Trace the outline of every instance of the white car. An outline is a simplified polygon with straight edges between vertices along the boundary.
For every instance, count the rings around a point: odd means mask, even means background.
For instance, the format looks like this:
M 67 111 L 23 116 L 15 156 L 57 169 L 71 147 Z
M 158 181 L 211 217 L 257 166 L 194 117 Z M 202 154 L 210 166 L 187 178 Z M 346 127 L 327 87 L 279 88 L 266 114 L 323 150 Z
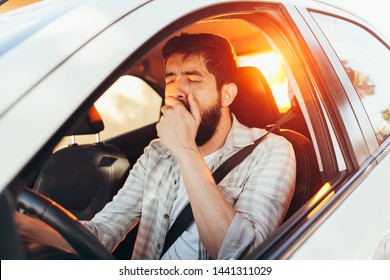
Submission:
M 377 259 L 390 258 L 390 136 L 390 46 L 389 41 L 363 20 L 340 9 L 315 1 L 248 1 L 208 0 L 186 1 L 164 0 L 89 0 L 51 0 L 40 2 L 0 15 L 0 194 L 0 249 L 1 259 L 130 258 L 132 242 L 136 232 L 131 232 L 112 254 L 104 249 L 97 240 L 63 209 L 52 202 L 56 201 L 80 219 L 88 219 L 111 199 L 145 147 L 156 135 L 155 125 L 159 118 L 164 96 L 163 62 L 160 52 L 162 44 L 173 35 L 183 32 L 195 33 L 202 32 L 219 34 L 229 39 L 235 48 L 240 68 L 239 99 L 232 109 L 239 119 L 249 126 L 267 127 L 292 110 L 292 119 L 284 123 L 275 131 L 293 143 L 298 163 L 296 192 L 284 223 L 256 251 L 250 259 Z M 18 240 L 13 220 L 14 209 L 36 215 L 59 230 L 78 251 L 78 256 L 43 246 L 24 247 Z M 92 134 L 92 139 L 79 134 Z

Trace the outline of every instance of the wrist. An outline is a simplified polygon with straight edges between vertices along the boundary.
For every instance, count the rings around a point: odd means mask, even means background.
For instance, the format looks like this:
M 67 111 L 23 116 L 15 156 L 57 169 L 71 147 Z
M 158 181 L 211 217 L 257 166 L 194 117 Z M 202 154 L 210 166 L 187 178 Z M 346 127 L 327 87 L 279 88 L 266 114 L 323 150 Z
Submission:
M 175 158 L 179 163 L 182 162 L 184 163 L 189 162 L 196 157 L 200 156 L 200 152 L 197 146 L 195 145 L 188 145 L 190 146 L 177 147 L 176 148 L 171 150 Z

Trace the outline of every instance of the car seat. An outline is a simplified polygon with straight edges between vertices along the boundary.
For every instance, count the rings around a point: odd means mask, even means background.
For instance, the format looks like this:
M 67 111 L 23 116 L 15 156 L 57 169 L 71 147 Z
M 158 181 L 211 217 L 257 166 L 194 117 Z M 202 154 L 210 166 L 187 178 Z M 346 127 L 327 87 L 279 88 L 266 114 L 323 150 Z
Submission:
M 104 128 L 103 121 L 94 106 L 89 111 L 67 135 L 74 139 L 75 135 L 96 134 L 97 138 L 96 143 L 80 145 L 76 143 L 73 143 L 67 147 L 59 150 L 52 154 L 44 164 L 39 173 L 33 189 L 43 194 L 52 199 L 64 207 L 76 216 L 79 220 L 89 220 L 109 202 L 123 184 L 128 174 L 130 168 L 130 164 L 126 157 L 119 149 L 114 146 L 100 142 L 99 134 Z
M 249 127 L 267 128 L 276 123 L 281 116 L 271 90 L 266 80 L 260 70 L 255 67 L 247 66 L 249 67 L 239 67 L 237 71 L 236 83 L 238 88 L 238 93 L 235 99 L 231 105 L 231 111 L 237 118 L 240 122 Z M 322 185 L 322 179 L 315 153 L 313 144 L 311 140 L 303 134 L 293 130 L 283 128 L 283 124 L 273 132 L 284 137 L 292 144 L 295 153 L 297 165 L 296 182 L 295 190 L 293 196 L 290 206 L 285 217 L 285 221 L 293 214 L 310 198 L 317 192 Z M 293 119 L 289 119 L 289 123 L 295 120 L 303 119 L 298 105 L 295 99 L 292 100 Z

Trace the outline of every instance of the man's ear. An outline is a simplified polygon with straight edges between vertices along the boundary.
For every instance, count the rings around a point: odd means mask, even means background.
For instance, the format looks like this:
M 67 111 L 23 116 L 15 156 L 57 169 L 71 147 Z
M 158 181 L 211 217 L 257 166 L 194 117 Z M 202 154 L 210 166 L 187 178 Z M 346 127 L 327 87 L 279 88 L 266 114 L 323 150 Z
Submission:
M 221 95 L 221 103 L 222 107 L 228 107 L 232 103 L 236 96 L 238 91 L 237 87 L 235 83 L 227 83 L 229 84 L 225 84 L 222 86 Z

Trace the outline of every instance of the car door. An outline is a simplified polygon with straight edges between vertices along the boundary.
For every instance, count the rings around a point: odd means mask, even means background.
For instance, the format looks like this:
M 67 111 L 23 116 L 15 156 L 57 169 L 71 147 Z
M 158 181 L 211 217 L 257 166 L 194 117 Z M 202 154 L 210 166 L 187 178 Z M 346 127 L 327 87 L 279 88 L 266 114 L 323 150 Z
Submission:
M 386 256 L 386 249 L 385 245 L 390 227 L 389 221 L 390 213 L 390 207 L 387 200 L 390 194 L 390 181 L 387 175 L 390 165 L 389 153 L 390 147 L 389 143 L 390 125 L 389 121 L 390 89 L 390 81 L 386 73 L 390 62 L 390 56 L 389 45 L 364 22 L 328 13 L 311 10 L 310 15 L 318 25 L 327 40 L 324 45 L 329 42 L 330 48 L 324 47 L 333 64 L 346 93 L 369 151 L 369 155 L 362 156 L 359 148 L 353 152 L 358 160 L 354 182 L 347 182 L 344 187 L 346 193 L 337 206 L 329 213 L 327 218 L 305 244 L 302 249 L 293 254 L 292 258 L 304 258 L 313 257 L 325 259 L 372 259 L 376 250 L 378 255 Z M 356 142 L 353 134 L 349 133 L 350 142 Z M 339 106 L 339 112 L 343 111 L 345 107 Z M 319 30 L 315 30 L 316 34 L 321 37 Z
M 304 222 L 295 233 L 299 232 L 299 237 L 295 239 L 287 236 L 277 248 L 267 247 L 273 253 L 262 255 L 273 258 L 310 259 L 369 259 L 375 257 L 379 258 L 388 255 L 386 244 L 388 240 L 390 210 L 387 200 L 389 196 L 389 180 L 386 173 L 389 167 L 388 106 L 390 99 L 388 93 L 390 89 L 389 82 L 384 73 L 390 60 L 389 46 L 365 22 L 335 10 L 321 11 L 315 8 L 308 9 L 301 7 L 297 10 L 290 6 L 290 11 L 313 55 L 310 62 L 316 65 L 312 75 L 317 75 L 318 93 L 322 102 L 323 111 L 328 120 L 328 132 L 334 131 L 333 146 L 339 145 L 342 158 L 345 163 L 345 175 L 329 178 L 329 189 L 325 194 L 328 202 L 307 217 L 310 223 Z

